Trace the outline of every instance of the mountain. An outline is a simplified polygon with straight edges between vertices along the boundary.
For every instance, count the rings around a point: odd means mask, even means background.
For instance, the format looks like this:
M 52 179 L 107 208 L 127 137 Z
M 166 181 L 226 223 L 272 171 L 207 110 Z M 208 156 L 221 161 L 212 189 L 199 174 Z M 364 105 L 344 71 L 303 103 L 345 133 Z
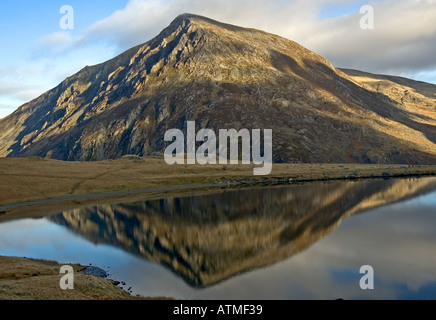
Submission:
M 370 209 L 412 198 L 436 190 L 436 178 L 409 179 L 369 180 L 354 182 L 340 182 L 297 185 L 288 187 L 251 189 L 227 191 L 209 195 L 173 198 L 126 204 L 104 205 L 67 211 L 49 218 L 49 219 L 96 244 L 106 244 L 118 247 L 128 252 L 165 266 L 181 277 L 190 285 L 196 287 L 208 287 L 240 273 L 267 266 L 288 259 L 309 247 L 336 229 L 344 219 L 354 214 L 360 214 Z
M 319 162 L 432 164 L 436 162 L 436 86 L 401 78 L 378 76 L 357 71 L 336 69 L 329 61 L 294 42 L 276 35 L 226 24 L 192 14 L 184 14 L 179 16 L 155 38 L 144 44 L 137 46 L 102 64 L 86 67 L 40 97 L 22 106 L 9 116 L 0 120 L 0 156 L 18 157 L 37 156 L 66 160 L 97 160 L 118 158 L 127 154 L 146 155 L 165 150 L 164 134 L 169 129 L 176 128 L 186 131 L 187 121 L 196 121 L 197 128 L 222 129 L 273 129 L 273 162 Z

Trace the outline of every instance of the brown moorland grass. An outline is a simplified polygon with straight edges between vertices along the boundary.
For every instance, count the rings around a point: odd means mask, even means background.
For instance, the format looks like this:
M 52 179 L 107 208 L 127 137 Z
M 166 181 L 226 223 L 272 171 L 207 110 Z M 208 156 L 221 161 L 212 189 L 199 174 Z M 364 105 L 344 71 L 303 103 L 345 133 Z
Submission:
M 418 166 L 398 165 L 360 164 L 274 164 L 271 174 L 267 176 L 253 176 L 253 165 L 167 165 L 163 159 L 154 157 L 146 158 L 131 156 L 115 160 L 92 162 L 69 162 L 36 158 L 0 158 L 0 206 L 12 203 L 23 202 L 38 199 L 47 199 L 72 195 L 97 194 L 119 191 L 187 185 L 220 183 L 219 184 L 246 184 L 285 182 L 293 182 L 340 179 L 345 178 L 353 179 L 375 177 L 388 177 L 416 175 L 436 175 L 436 165 Z
M 247 186 L 261 184 L 284 184 L 308 181 L 343 179 L 352 179 L 405 176 L 436 175 L 436 165 L 419 166 L 366 164 L 274 164 L 271 174 L 267 176 L 253 176 L 253 165 L 167 165 L 163 158 L 155 157 L 142 158 L 135 156 L 127 156 L 120 159 L 92 162 L 69 162 L 37 158 L 0 158 L 0 222 L 20 217 L 49 215 L 63 209 L 93 204 L 142 199 L 147 199 L 202 192 L 218 188 Z M 53 204 L 35 204 L 31 207 L 24 207 L 26 201 L 50 199 L 60 200 Z M 22 203 L 19 208 L 2 209 L 4 205 Z M 192 186 L 201 184 L 205 187 L 189 190 Z M 176 186 L 184 188 L 177 190 L 168 190 Z M 105 194 L 116 191 L 121 193 L 115 195 Z M 129 196 L 135 190 L 140 192 Z M 152 189 L 153 192 L 141 192 Z M 83 197 L 75 200 L 74 196 Z
M 85 274 L 79 272 L 85 268 L 77 264 L 72 264 L 74 272 L 74 289 L 70 290 L 62 290 L 59 284 L 63 274 L 60 274 L 60 269 L 62 265 L 52 261 L 38 260 L 25 258 L 9 257 L 0 256 L 0 300 L 122 300 L 145 299 L 147 298 L 133 296 L 116 285 L 117 283 L 112 280 Z

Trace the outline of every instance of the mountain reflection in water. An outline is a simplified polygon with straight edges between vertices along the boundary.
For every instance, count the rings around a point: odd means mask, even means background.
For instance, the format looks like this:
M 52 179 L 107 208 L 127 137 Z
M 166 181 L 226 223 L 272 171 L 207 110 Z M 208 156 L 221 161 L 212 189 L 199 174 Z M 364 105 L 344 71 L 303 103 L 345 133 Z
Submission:
M 126 251 L 166 266 L 185 280 L 191 286 L 201 288 L 210 286 L 242 272 L 270 265 L 289 258 L 307 248 L 334 230 L 345 217 L 380 206 L 414 197 L 436 189 L 436 178 L 422 178 L 420 179 L 399 179 L 346 182 L 318 183 L 281 187 L 229 190 L 214 194 L 164 199 L 130 204 L 104 205 L 81 209 L 67 211 L 49 218 L 51 221 L 64 226 L 93 242 L 113 245 Z

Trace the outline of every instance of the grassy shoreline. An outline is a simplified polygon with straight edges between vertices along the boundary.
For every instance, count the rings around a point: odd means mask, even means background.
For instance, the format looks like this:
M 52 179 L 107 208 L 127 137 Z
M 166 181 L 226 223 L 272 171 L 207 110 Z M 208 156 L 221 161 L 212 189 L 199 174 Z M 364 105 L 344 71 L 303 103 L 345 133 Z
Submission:
M 87 274 L 82 272 L 87 267 L 77 264 L 68 264 L 74 269 L 74 289 L 64 290 L 60 289 L 60 281 L 64 274 L 60 274 L 60 268 L 64 265 L 54 261 L 16 257 L 0 256 L 0 300 L 145 300 L 153 299 L 139 296 L 134 296 L 118 286 L 119 283 L 110 279 Z
M 319 181 L 350 180 L 376 178 L 415 177 L 436 175 L 436 165 L 411 166 L 407 165 L 347 164 L 274 164 L 271 174 L 267 176 L 253 176 L 253 165 L 167 165 L 161 157 L 142 158 L 134 156 L 127 156 L 117 160 L 110 160 L 94 162 L 68 162 L 36 158 L 0 158 L 0 222 L 21 218 L 46 216 L 67 209 L 104 203 L 114 203 L 124 201 L 144 200 L 217 191 L 217 189 L 247 187 L 267 185 L 284 185 L 307 182 Z

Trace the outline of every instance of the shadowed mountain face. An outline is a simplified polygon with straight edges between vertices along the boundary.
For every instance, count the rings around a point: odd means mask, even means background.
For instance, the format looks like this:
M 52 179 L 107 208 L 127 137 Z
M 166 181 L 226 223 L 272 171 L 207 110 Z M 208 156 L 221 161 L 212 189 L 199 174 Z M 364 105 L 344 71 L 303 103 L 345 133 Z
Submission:
M 0 156 L 39 156 L 67 160 L 96 160 L 117 158 L 126 154 L 144 155 L 165 150 L 164 133 L 171 128 L 186 129 L 187 120 L 196 121 L 197 129 L 273 129 L 273 161 L 278 162 L 346 162 L 381 163 L 434 163 L 436 159 L 436 86 L 427 83 L 418 90 L 411 81 L 380 80 L 377 76 L 366 74 L 364 78 L 335 69 L 327 60 L 292 41 L 265 32 L 228 25 L 202 17 L 186 14 L 178 17 L 154 39 L 131 49 L 103 64 L 85 68 L 38 98 L 24 105 L 11 115 L 0 120 Z
M 166 266 L 192 286 L 197 287 L 207 287 L 245 271 L 270 265 L 289 258 L 307 248 L 334 230 L 344 218 L 356 213 L 416 196 L 436 189 L 436 177 L 408 180 L 382 180 L 307 184 L 288 187 L 253 189 L 229 191 L 208 195 L 165 199 L 132 204 L 106 205 L 63 212 L 50 218 L 53 222 L 63 225 L 93 242 L 114 245 L 128 252 Z

